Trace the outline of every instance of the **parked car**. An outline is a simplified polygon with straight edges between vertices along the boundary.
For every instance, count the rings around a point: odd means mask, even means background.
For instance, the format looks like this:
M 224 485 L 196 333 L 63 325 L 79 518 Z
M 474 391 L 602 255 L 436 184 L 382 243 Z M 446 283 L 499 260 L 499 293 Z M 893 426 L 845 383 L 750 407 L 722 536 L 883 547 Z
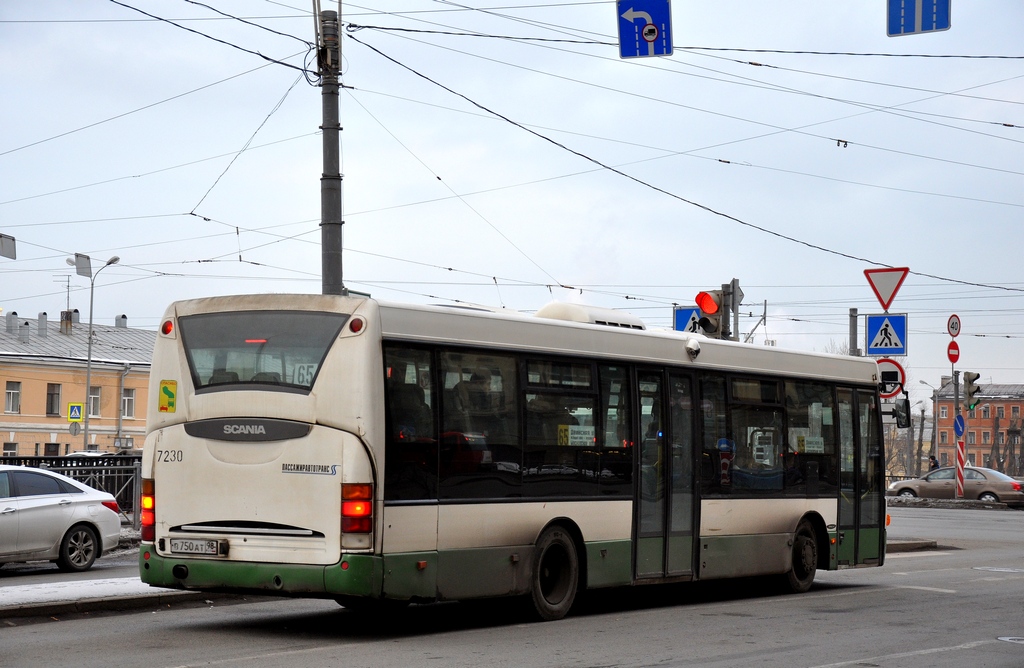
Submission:
M 62 571 L 85 571 L 92 567 L 98 557 L 116 547 L 119 541 L 120 529 L 119 508 L 114 496 L 49 470 L 0 464 L 0 563 L 46 560 L 54 561 Z
M 988 468 L 978 467 L 964 467 L 964 498 L 992 502 L 1002 502 L 1008 505 L 1024 505 L 1024 493 L 1022 483 L 1000 472 Z M 886 494 L 890 496 L 917 497 L 945 499 L 954 499 L 956 486 L 956 472 L 954 466 L 937 469 L 919 478 L 894 482 L 889 485 Z

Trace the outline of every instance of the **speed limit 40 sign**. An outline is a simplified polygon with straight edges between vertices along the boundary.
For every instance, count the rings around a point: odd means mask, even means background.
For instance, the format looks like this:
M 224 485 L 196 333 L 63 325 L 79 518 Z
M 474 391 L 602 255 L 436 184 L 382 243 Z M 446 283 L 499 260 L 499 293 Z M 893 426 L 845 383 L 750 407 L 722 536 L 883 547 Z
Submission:
M 947 324 L 947 330 L 951 337 L 956 338 L 960 332 L 961 327 L 961 323 L 958 315 L 954 314 L 949 317 Z

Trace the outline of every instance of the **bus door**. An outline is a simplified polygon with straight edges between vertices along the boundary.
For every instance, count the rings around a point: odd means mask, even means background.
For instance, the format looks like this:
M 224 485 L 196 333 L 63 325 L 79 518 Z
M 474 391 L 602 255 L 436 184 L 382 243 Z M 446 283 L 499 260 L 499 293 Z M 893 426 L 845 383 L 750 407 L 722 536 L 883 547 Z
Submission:
M 693 405 L 692 380 L 689 375 L 640 370 L 638 374 L 638 389 L 640 433 L 637 516 L 636 521 L 637 535 L 635 560 L 636 578 L 676 577 L 691 574 L 693 570 L 694 487 L 693 482 Z
M 837 559 L 840 566 L 877 565 L 881 563 L 884 547 L 884 528 L 882 524 L 884 495 L 881 467 L 882 467 L 879 417 L 875 396 L 871 391 L 839 388 L 838 396 L 841 454 L 841 477 Z

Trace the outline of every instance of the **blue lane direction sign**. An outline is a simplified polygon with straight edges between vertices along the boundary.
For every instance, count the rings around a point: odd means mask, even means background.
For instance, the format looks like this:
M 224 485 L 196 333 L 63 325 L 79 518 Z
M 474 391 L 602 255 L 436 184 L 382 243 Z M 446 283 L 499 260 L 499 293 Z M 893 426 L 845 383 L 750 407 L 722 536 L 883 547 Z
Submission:
M 620 58 L 663 56 L 672 55 L 672 40 L 670 0 L 617 0 L 616 5 L 620 52 Z
M 962 437 L 965 431 L 965 420 L 963 415 L 957 415 L 954 420 L 954 430 L 955 434 L 958 438 Z
M 703 333 L 699 326 L 700 310 L 695 306 L 689 306 L 685 307 L 674 307 L 674 330 L 690 333 Z
M 947 30 L 950 28 L 951 0 L 887 0 L 887 33 L 889 37 Z
M 885 314 L 866 315 L 866 355 L 891 356 L 907 356 L 907 314 L 901 314 L 885 313 Z

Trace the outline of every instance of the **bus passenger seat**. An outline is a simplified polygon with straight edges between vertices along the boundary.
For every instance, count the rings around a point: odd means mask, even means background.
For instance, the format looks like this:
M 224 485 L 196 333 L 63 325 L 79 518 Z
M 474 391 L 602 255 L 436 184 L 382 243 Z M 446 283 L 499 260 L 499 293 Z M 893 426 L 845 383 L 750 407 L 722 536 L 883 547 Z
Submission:
M 280 374 L 276 372 L 259 372 L 252 377 L 251 382 L 280 383 Z
M 215 369 L 212 374 L 207 384 L 210 385 L 238 382 L 239 378 L 237 372 L 230 372 L 224 369 Z

